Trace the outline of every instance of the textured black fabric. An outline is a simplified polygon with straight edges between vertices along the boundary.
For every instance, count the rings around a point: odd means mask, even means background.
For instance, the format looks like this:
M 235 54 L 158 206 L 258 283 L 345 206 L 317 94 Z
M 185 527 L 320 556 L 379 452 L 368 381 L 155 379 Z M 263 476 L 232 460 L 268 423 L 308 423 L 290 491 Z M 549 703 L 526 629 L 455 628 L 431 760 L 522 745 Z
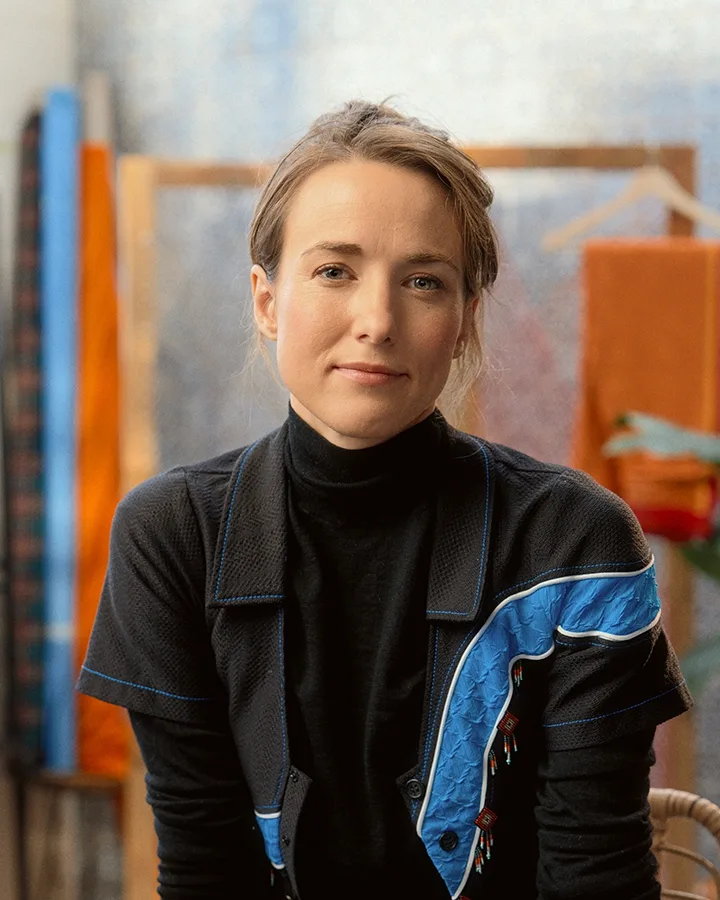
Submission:
M 287 427 L 267 436 L 249 447 L 237 452 L 237 458 L 229 475 L 219 538 L 213 554 L 213 565 L 208 568 L 211 575 L 208 591 L 210 603 L 257 604 L 275 603 L 283 597 L 285 575 L 287 526 L 283 456 Z
M 241 770 L 229 727 L 189 725 L 132 712 L 130 718 L 146 767 L 147 798 L 153 809 L 159 856 L 158 894 L 164 900 L 267 900 L 284 894 L 271 891 L 271 874 L 253 812 L 252 802 Z
M 291 749 L 294 762 L 313 779 L 300 822 L 296 852 L 298 885 L 303 898 L 336 897 L 336 884 L 347 884 L 346 895 L 385 897 L 390 885 L 404 881 L 409 895 L 420 887 L 426 899 L 447 898 L 447 891 L 413 827 L 395 782 L 416 761 L 427 661 L 428 633 L 425 610 L 438 472 L 442 470 L 447 449 L 446 432 L 437 414 L 382 445 L 352 452 L 330 444 L 291 411 L 286 463 L 290 477 L 289 508 L 290 531 L 286 661 Z
M 632 512 L 621 499 L 595 482 L 586 474 L 562 466 L 540 462 L 502 445 L 490 445 L 495 462 L 493 531 L 490 579 L 493 593 L 484 602 L 485 613 L 489 613 L 502 599 L 547 580 L 581 574 L 641 571 L 652 559 L 651 550 Z
M 673 655 L 659 621 L 652 629 L 628 641 L 608 641 L 598 637 L 587 639 L 556 635 L 553 663 L 548 673 L 548 697 L 543 718 L 546 744 L 553 750 L 588 746 L 655 725 L 664 719 L 683 713 L 690 698 L 677 665 L 668 665 L 668 660 Z
M 156 477 L 133 491 L 119 507 L 113 528 L 109 569 L 80 689 L 148 716 L 164 718 L 189 729 L 232 730 L 242 771 L 256 809 L 279 812 L 295 747 L 288 743 L 282 660 L 285 656 L 283 618 L 293 607 L 284 455 L 288 425 L 253 446 Z M 649 549 L 626 505 L 579 473 L 539 463 L 509 449 L 476 441 L 448 428 L 438 416 L 437 426 L 447 430 L 449 454 L 437 471 L 439 495 L 429 561 L 426 608 L 430 631 L 420 741 L 413 759 L 406 758 L 407 744 L 398 741 L 395 775 L 403 760 L 423 788 L 428 786 L 445 704 L 464 650 L 499 604 L 548 581 L 580 573 L 636 573 L 650 562 Z M 558 638 L 553 653 L 542 660 L 526 662 L 526 679 L 510 698 L 508 710 L 520 720 L 516 732 L 519 748 L 508 767 L 502 760 L 503 736 L 496 732 L 490 740 L 501 767 L 493 777 L 485 773 L 498 819 L 495 859 L 505 861 L 494 882 L 499 886 L 518 873 L 509 848 L 529 860 L 537 860 L 537 831 L 519 824 L 532 818 L 540 753 L 600 749 L 681 712 L 690 705 L 673 653 L 659 627 L 638 638 L 604 647 L 603 641 Z M 471 900 L 487 896 L 485 874 L 471 877 L 462 893 Z M 421 800 L 408 797 L 411 814 L 417 817 Z M 486 747 L 463 748 L 483 758 Z M 446 598 L 452 602 L 447 615 L 441 614 Z M 294 739 L 300 756 L 303 741 Z
M 650 829 L 647 808 L 648 769 L 654 758 L 650 749 L 653 731 L 645 731 L 586 750 L 544 753 L 536 746 L 533 767 L 512 771 L 514 788 L 512 810 L 496 839 L 496 851 L 485 872 L 471 882 L 465 892 L 468 896 L 550 900 L 652 900 L 660 895 L 654 879 L 655 861 L 649 850 Z M 165 900 L 265 900 L 269 895 L 269 869 L 254 825 L 249 798 L 232 752 L 228 732 L 172 722 L 132 713 L 133 726 L 149 770 L 148 797 L 154 808 L 161 863 L 160 896 Z M 380 887 L 376 897 L 428 897 L 421 885 L 411 892 L 389 883 Z M 335 897 L 367 899 L 353 878 L 343 884 L 327 885 Z M 277 896 L 284 896 L 279 875 L 275 878 Z M 303 900 L 317 900 L 313 893 L 303 895 Z
M 203 463 L 161 474 L 132 491 L 119 506 L 113 530 L 107 580 L 79 689 L 110 702 L 184 721 L 206 721 L 211 707 L 205 697 L 219 696 L 205 634 L 203 604 L 211 608 L 206 627 L 215 629 L 214 653 L 232 653 L 233 641 L 224 635 L 213 608 L 282 602 L 287 554 L 287 530 L 283 462 L 286 428 L 266 438 L 248 457 L 242 449 Z M 476 622 L 480 626 L 503 599 L 548 579 L 581 572 L 638 571 L 650 561 L 650 550 L 631 512 L 622 501 L 581 473 L 536 461 L 510 448 L 477 442 L 449 429 L 451 447 L 447 470 L 440 473 L 440 496 L 429 578 L 428 609 L 442 607 L 442 596 L 434 593 L 444 571 L 447 583 L 454 583 L 460 607 L 472 613 L 484 566 L 489 567 Z M 673 652 L 659 631 L 651 664 L 640 663 L 633 671 L 633 693 L 644 701 L 656 697 L 641 710 L 626 708 L 623 692 L 605 692 L 605 712 L 617 713 L 612 724 L 615 734 L 658 723 L 686 709 L 691 703 Z M 595 742 L 600 730 L 591 708 L 564 718 L 560 703 L 551 696 L 548 724 L 581 719 L 570 728 L 553 728 L 550 739 L 558 748 Z M 437 655 L 430 662 L 434 670 L 444 673 L 472 635 L 450 628 L 439 633 Z M 422 746 L 433 747 L 441 707 L 452 679 L 444 678 L 432 687 L 435 695 Z M 489 513 L 467 522 L 460 513 L 465 495 Z M 571 694 L 572 684 L 555 677 L 556 699 Z M 582 679 L 582 667 L 561 665 L 558 671 Z M 160 655 L 157 651 L 169 640 L 180 652 Z M 463 570 L 469 559 L 479 576 L 473 580 Z M 426 767 L 429 757 L 426 751 L 419 762 Z
M 142 712 L 180 721 L 211 723 L 225 699 L 207 636 L 203 599 L 205 583 L 205 554 L 198 524 L 190 503 L 184 471 L 174 470 L 144 482 L 128 494 L 118 506 L 112 526 L 109 566 L 88 652 L 79 681 L 80 690 L 103 699 Z
M 541 758 L 538 770 L 538 801 L 535 813 L 538 830 L 539 860 L 537 871 L 538 900 L 567 900 L 579 897 L 588 900 L 653 900 L 660 897 L 660 887 L 655 878 L 657 864 L 651 851 L 652 835 L 648 806 L 649 769 L 655 760 L 652 748 L 653 728 L 607 742 L 600 747 L 551 752 Z

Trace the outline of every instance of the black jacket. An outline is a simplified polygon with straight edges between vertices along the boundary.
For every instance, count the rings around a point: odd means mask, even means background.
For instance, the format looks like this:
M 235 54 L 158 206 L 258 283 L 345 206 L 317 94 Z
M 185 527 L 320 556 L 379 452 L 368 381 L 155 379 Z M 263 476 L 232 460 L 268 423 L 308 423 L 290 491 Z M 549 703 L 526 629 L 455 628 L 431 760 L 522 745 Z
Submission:
M 495 896 L 487 885 L 512 885 L 514 859 L 537 853 L 533 824 L 536 777 L 545 750 L 588 747 L 650 727 L 687 709 L 691 702 L 662 629 L 650 550 L 632 514 L 620 500 L 577 471 L 536 461 L 516 451 L 452 431 L 452 456 L 441 481 L 426 610 L 432 633 L 422 731 L 415 766 L 397 781 L 410 815 L 451 897 Z M 116 514 L 108 578 L 79 689 L 136 711 L 184 722 L 211 723 L 224 714 L 229 719 L 269 861 L 286 872 L 295 888 L 293 841 L 310 780 L 289 757 L 284 696 L 283 607 L 287 534 L 283 427 L 250 447 L 151 479 L 127 495 Z

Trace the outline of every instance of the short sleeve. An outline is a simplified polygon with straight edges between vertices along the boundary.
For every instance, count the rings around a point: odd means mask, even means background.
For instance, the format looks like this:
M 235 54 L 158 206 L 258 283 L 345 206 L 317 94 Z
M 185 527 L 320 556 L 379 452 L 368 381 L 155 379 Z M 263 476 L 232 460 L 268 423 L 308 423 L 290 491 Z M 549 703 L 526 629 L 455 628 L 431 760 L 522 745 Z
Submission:
M 624 564 L 613 577 L 614 566 L 597 566 L 598 574 L 580 578 L 568 588 L 587 600 L 588 611 L 583 610 L 575 617 L 590 627 L 556 630 L 555 649 L 550 664 L 543 724 L 549 749 L 562 750 L 596 745 L 641 730 L 651 728 L 692 708 L 692 700 L 683 678 L 676 655 L 664 631 L 659 611 L 661 606 L 653 573 L 650 549 L 632 512 L 618 497 L 594 486 L 592 508 L 583 502 L 583 491 L 574 494 L 573 500 L 585 521 L 581 540 L 597 549 L 600 559 L 648 559 L 644 569 L 633 572 Z M 613 636 L 593 626 L 593 610 L 602 610 L 601 620 L 612 623 Z
M 150 479 L 131 491 L 120 503 L 113 519 L 108 568 L 86 658 L 78 682 L 78 691 L 134 711 L 181 722 L 203 724 L 214 719 L 222 702 L 223 690 L 215 669 L 211 645 L 205 622 L 204 599 L 205 567 L 204 550 L 188 494 L 184 471 L 178 468 Z
M 587 639 L 556 637 L 556 649 L 549 672 L 548 695 L 543 722 L 548 749 L 559 750 L 591 746 L 657 725 L 686 711 L 692 706 L 692 700 L 682 677 L 675 654 L 659 622 L 645 633 L 627 641 L 607 641 L 595 637 Z

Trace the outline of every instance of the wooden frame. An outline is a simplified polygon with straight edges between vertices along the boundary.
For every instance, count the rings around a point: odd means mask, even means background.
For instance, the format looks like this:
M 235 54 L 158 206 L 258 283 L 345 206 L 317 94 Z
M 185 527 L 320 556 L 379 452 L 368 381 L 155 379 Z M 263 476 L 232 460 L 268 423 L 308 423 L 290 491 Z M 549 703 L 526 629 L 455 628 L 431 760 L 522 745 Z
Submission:
M 159 459 L 154 419 L 156 358 L 158 345 L 154 283 L 156 267 L 156 196 L 159 189 L 189 187 L 257 188 L 272 170 L 266 165 L 177 161 L 130 154 L 120 159 L 118 195 L 121 309 L 120 313 L 122 408 L 122 483 L 124 492 L 158 471 Z M 627 170 L 654 163 L 666 168 L 688 192 L 695 193 L 695 148 L 686 145 L 620 146 L 556 147 L 471 146 L 463 149 L 483 168 Z M 150 812 L 145 800 L 144 769 L 136 749 L 125 790 L 126 807 L 124 820 L 125 900 L 148 900 L 154 895 L 156 879 L 155 837 Z M 668 547 L 668 563 L 663 578 L 664 620 L 676 649 L 681 655 L 692 643 L 692 576 L 688 565 L 672 547 Z M 677 788 L 692 791 L 694 778 L 693 730 L 691 717 L 684 716 L 663 727 L 660 756 L 663 782 Z M 693 235 L 693 221 L 670 210 L 667 221 L 667 234 L 674 236 Z M 477 424 L 470 403 L 465 411 L 465 428 L 473 431 Z M 670 754 L 669 747 L 684 748 L 682 753 Z

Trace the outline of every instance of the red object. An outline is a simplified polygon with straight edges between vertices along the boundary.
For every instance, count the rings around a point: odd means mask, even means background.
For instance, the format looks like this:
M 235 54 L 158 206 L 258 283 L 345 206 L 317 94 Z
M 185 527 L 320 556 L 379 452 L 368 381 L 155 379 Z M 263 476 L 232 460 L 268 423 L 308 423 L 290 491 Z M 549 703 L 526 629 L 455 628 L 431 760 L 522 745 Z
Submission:
M 504 735 L 511 736 L 516 729 L 519 722 L 518 718 L 510 713 L 506 713 L 497 727 Z
M 497 815 L 487 807 L 484 807 L 475 820 L 475 825 L 485 831 L 489 831 L 497 820 Z

